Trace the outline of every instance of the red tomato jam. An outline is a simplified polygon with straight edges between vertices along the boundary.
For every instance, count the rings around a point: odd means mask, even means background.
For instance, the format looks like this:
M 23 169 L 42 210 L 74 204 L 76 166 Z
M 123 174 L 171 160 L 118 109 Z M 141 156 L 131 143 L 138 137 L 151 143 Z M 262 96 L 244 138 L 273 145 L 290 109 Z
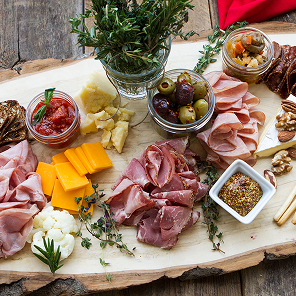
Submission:
M 52 98 L 49 104 L 51 107 L 46 107 L 46 112 L 43 117 L 41 121 L 35 125 L 32 126 L 33 129 L 40 134 L 46 136 L 55 136 L 60 134 L 64 132 L 69 129 L 73 122 L 75 118 L 75 110 L 73 106 L 68 102 L 64 99 Z M 34 110 L 32 114 L 32 122 L 35 114 L 40 107 L 44 105 L 42 102 L 39 102 Z

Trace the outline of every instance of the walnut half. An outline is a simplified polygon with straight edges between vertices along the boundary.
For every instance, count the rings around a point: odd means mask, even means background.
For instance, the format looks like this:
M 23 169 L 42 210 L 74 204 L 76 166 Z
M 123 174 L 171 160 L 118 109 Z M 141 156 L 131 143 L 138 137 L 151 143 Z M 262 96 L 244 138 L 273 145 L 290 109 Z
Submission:
M 290 163 L 291 163 L 291 158 L 287 155 L 289 155 L 289 152 L 286 150 L 279 150 L 274 156 L 272 160 L 272 166 L 271 170 L 274 174 L 278 175 L 282 175 L 283 174 L 291 171 L 293 167 Z

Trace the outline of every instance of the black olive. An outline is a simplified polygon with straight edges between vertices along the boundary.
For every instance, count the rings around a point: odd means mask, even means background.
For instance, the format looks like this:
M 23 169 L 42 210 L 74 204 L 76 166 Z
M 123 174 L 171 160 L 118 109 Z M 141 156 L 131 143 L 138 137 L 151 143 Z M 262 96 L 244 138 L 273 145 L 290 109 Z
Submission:
M 158 93 L 156 94 L 155 94 L 152 100 L 152 103 L 155 110 L 159 115 L 163 117 L 163 116 L 168 114 L 170 109 L 169 106 L 170 102 L 168 97 L 162 94 Z
M 193 86 L 185 82 L 181 83 L 179 83 L 176 88 L 175 96 L 176 100 L 177 103 L 182 106 L 188 105 L 192 103 L 193 99 L 194 90 Z
M 175 124 L 179 124 L 181 123 L 178 116 L 178 112 L 174 110 L 170 109 L 172 110 L 169 110 L 168 114 L 164 117 L 164 119 L 170 122 Z

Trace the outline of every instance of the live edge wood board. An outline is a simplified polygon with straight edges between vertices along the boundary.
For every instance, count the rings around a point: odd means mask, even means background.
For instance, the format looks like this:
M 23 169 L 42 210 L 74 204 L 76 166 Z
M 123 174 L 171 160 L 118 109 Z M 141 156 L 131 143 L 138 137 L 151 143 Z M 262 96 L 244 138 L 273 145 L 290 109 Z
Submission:
M 295 235 L 296 226 L 291 223 L 291 218 L 281 227 L 277 226 L 272 219 L 295 184 L 295 174 L 293 170 L 289 174 L 278 177 L 278 188 L 275 195 L 251 224 L 247 225 L 241 224 L 221 208 L 218 226 L 223 233 L 224 242 L 221 247 L 224 253 L 212 251 L 211 243 L 208 239 L 208 233 L 202 217 L 193 227 L 181 234 L 177 244 L 172 250 L 163 250 L 137 241 L 135 227 L 119 227 L 124 239 L 130 248 L 135 248 L 135 256 L 131 257 L 120 253 L 117 248 L 107 247 L 103 255 L 99 243 L 92 239 L 93 245 L 88 251 L 80 246 L 80 238 L 76 238 L 76 244 L 72 255 L 63 262 L 64 266 L 53 276 L 45 265 L 33 256 L 28 243 L 22 251 L 9 258 L 0 260 L 0 284 L 9 284 L 21 279 L 27 291 L 33 291 L 59 278 L 63 279 L 70 278 L 75 279 L 90 292 L 116 289 L 150 282 L 164 276 L 171 278 L 179 277 L 187 279 L 208 275 L 227 273 L 256 265 L 264 259 L 296 254 Z M 0 100 L 16 99 L 25 106 L 37 94 L 49 87 L 55 87 L 74 96 L 85 82 L 88 75 L 94 70 L 103 71 L 99 62 L 90 57 L 64 66 L 25 75 L 5 81 L 0 84 Z M 91 176 L 92 181 L 99 184 L 99 189 L 104 189 L 107 197 L 116 179 L 132 158 L 138 156 L 147 146 L 162 138 L 153 130 L 148 117 L 140 124 L 131 128 L 122 153 L 118 154 L 116 150 L 112 149 L 107 152 L 113 164 L 112 168 L 100 172 Z M 200 56 L 200 51 L 205 41 L 174 42 L 166 70 L 177 68 L 192 69 Z M 250 92 L 260 98 L 261 102 L 258 108 L 266 114 L 266 123 L 273 117 L 274 113 L 280 106 L 280 97 L 268 90 L 264 84 L 250 86 Z M 31 145 L 39 160 L 50 163 L 52 156 L 61 150 L 52 150 L 37 142 L 32 140 Z M 147 114 L 146 100 L 136 101 L 126 101 L 127 107 L 136 111 L 133 123 L 139 122 Z M 295 34 L 270 34 L 271 39 L 282 44 L 296 45 L 295 40 Z M 86 136 L 80 136 L 72 146 L 77 146 L 85 142 L 100 141 L 100 133 L 94 133 Z M 254 168 L 262 175 L 264 170 L 271 168 L 271 157 L 259 159 Z M 106 279 L 105 273 L 98 259 L 102 257 L 111 264 L 106 268 L 111 274 L 112 280 L 110 284 Z M 204 157 L 204 153 L 194 135 L 191 139 L 191 148 Z M 207 72 L 221 70 L 221 61 L 220 56 L 217 61 L 208 68 Z M 201 206 L 196 204 L 196 209 L 201 210 Z M 97 210 L 95 217 L 101 214 Z

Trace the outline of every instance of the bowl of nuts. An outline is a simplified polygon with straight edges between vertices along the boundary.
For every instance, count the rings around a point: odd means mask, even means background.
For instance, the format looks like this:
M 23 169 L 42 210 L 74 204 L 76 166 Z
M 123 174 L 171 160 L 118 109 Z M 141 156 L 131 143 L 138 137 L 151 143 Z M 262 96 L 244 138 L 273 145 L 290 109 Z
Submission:
M 203 76 L 193 71 L 185 69 L 176 69 L 165 72 L 162 81 L 155 87 L 148 90 L 148 96 L 147 105 L 152 124 L 155 129 L 162 137 L 167 138 L 183 136 L 202 131 L 209 122 L 214 112 L 215 98 L 210 84 Z

